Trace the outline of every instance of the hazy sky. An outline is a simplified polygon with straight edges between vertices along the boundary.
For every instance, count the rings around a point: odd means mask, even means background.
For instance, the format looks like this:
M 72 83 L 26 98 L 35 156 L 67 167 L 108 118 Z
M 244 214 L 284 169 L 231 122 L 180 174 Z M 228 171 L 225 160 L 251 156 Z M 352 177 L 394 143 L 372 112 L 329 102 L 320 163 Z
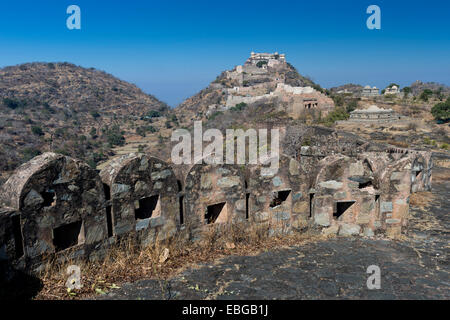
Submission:
M 137 85 L 145 91 L 174 106 L 203 88 L 223 71 L 243 63 L 252 51 L 285 53 L 287 58 L 300 72 L 327 88 L 349 82 L 374 85 L 383 88 L 393 81 L 404 87 L 416 80 L 441 82 L 450 85 L 450 0 L 408 1 L 402 0 L 338 1 L 334 0 L 288 1 L 283 0 L 171 1 L 102 1 L 98 0 L 12 1 L 3 0 L 0 5 L 0 67 L 35 61 L 68 61 L 84 67 L 98 68 Z M 66 27 L 67 7 L 76 3 L 81 9 L 81 30 L 70 30 Z M 381 9 L 381 30 L 369 30 L 366 26 L 367 6 L 377 4 Z

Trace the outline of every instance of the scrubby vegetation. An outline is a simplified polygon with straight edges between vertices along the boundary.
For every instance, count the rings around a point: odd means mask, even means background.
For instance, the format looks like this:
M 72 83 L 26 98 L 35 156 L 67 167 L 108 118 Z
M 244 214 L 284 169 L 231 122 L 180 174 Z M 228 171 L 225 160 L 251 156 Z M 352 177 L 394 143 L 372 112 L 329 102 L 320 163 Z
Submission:
M 450 96 L 445 102 L 439 103 L 434 106 L 431 110 L 431 112 L 435 119 L 439 122 L 441 122 L 446 123 L 450 121 Z
M 145 94 L 135 86 L 120 80 L 104 72 L 93 69 L 87 69 L 68 63 L 31 63 L 22 65 L 0 69 L 0 183 L 2 183 L 9 173 L 22 163 L 43 152 L 52 151 L 75 157 L 87 162 L 92 166 L 112 155 L 112 148 L 123 145 L 126 136 L 136 133 L 143 135 L 159 130 L 159 124 L 145 125 L 145 123 L 166 115 L 169 107 L 150 95 Z M 171 118 L 172 123 L 176 123 L 176 118 Z M 130 121 L 138 123 L 129 125 Z
M 350 115 L 346 108 L 342 107 L 336 107 L 333 111 L 329 113 L 326 117 L 320 120 L 320 124 L 321 123 L 327 126 L 331 126 L 337 121 L 343 120 L 347 120 L 348 119 Z

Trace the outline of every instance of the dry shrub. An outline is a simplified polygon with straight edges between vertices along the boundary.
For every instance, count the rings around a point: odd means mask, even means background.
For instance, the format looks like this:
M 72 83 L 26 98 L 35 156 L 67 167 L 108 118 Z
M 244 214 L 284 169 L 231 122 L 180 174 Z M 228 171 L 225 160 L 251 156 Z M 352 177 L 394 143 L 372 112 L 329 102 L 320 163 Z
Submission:
M 405 142 L 398 141 L 392 140 L 387 140 L 386 142 L 389 144 L 399 147 L 404 148 L 408 148 L 409 146 L 409 144 Z
M 39 274 L 44 286 L 35 299 L 77 299 L 90 297 L 97 294 L 103 294 L 113 290 L 125 282 L 131 282 L 143 279 L 157 279 L 160 283 L 164 295 L 165 280 L 188 268 L 203 262 L 210 262 L 230 254 L 241 255 L 254 255 L 264 251 L 281 247 L 299 245 L 303 243 L 325 239 L 323 236 L 311 230 L 300 232 L 292 232 L 288 234 L 284 232 L 269 237 L 270 224 L 251 225 L 247 222 L 208 226 L 204 231 L 200 241 L 191 242 L 186 240 L 186 232 L 177 233 L 173 238 L 144 247 L 137 244 L 135 238 L 131 236 L 122 239 L 108 249 L 104 258 L 100 261 L 75 261 L 69 258 L 61 260 L 50 260 Z M 81 280 L 83 287 L 67 292 L 66 283 L 69 276 L 66 272 L 69 265 L 78 265 L 81 270 Z M 160 258 L 165 250 L 170 252 L 166 260 Z

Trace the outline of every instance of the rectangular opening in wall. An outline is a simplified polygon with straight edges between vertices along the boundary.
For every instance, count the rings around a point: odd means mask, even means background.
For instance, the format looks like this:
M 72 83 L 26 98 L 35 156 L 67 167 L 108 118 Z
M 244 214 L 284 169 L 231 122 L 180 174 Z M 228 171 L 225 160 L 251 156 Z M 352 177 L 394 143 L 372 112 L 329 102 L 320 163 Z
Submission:
M 56 251 L 60 251 L 82 243 L 84 239 L 82 232 L 82 220 L 64 225 L 53 229 L 53 241 Z
M 137 203 L 138 205 L 139 206 L 135 208 L 135 216 L 136 220 L 139 219 L 146 219 L 152 217 L 158 216 L 160 214 L 159 207 L 159 195 L 155 195 L 153 196 L 140 199 Z
M 286 201 L 291 192 L 291 190 L 283 190 L 285 191 L 281 191 L 275 192 L 275 193 L 274 197 L 270 204 L 270 208 L 271 206 L 272 208 L 278 206 L 282 204 Z
M 44 192 L 41 193 L 41 195 L 44 201 L 43 204 L 44 207 L 50 207 L 55 205 L 56 203 L 56 194 L 54 190 L 50 189 L 49 189 Z
M 362 189 L 367 187 L 372 186 L 372 181 L 368 180 L 370 181 L 364 182 L 359 182 L 359 189 Z
M 19 258 L 23 256 L 24 252 L 23 245 L 23 239 L 21 229 L 20 219 L 20 215 L 16 215 L 12 217 L 11 218 L 13 235 L 14 239 L 15 249 L 15 258 Z
M 113 221 L 112 212 L 112 208 L 111 206 L 107 206 L 106 208 L 106 212 L 107 224 L 108 237 L 112 237 L 113 235 Z
M 250 193 L 246 193 L 246 217 L 247 221 L 249 217 L 249 205 Z
M 336 210 L 333 214 L 334 218 L 338 218 L 348 210 L 355 202 L 356 201 L 338 201 L 340 202 L 336 202 Z
M 111 195 L 110 188 L 107 184 L 103 184 L 105 199 L 105 200 L 109 200 L 111 199 Z
M 216 222 L 220 216 L 226 216 L 226 202 L 222 202 L 217 204 L 211 205 L 207 207 L 207 212 L 205 215 L 206 222 L 207 224 L 211 224 Z
M 309 196 L 309 216 L 311 219 L 313 212 L 313 203 L 315 194 L 314 193 L 310 193 Z
M 180 218 L 180 224 L 183 225 L 184 223 L 184 196 L 180 196 L 179 198 L 179 202 Z

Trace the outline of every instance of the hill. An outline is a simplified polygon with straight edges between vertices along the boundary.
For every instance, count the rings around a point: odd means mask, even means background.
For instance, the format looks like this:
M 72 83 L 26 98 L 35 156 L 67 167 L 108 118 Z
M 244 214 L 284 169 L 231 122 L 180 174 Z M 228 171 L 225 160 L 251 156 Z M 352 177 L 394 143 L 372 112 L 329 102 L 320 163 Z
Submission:
M 178 117 L 180 119 L 189 121 L 193 119 L 206 119 L 217 113 L 225 112 L 238 105 L 243 101 L 247 104 L 267 104 L 268 100 L 277 110 L 283 104 L 282 99 L 271 99 L 270 94 L 275 98 L 276 93 L 280 93 L 277 97 L 281 96 L 281 90 L 296 90 L 293 88 L 306 87 L 316 94 L 324 92 L 322 88 L 307 77 L 301 75 L 291 64 L 286 61 L 284 54 L 252 53 L 243 65 L 239 65 L 230 70 L 223 72 L 203 90 L 191 97 L 187 99 L 174 110 Z M 288 102 L 284 101 L 284 109 L 288 108 L 292 101 Z M 267 113 L 273 112 L 273 108 L 261 111 Z
M 134 85 L 121 80 L 109 74 L 92 68 L 88 69 L 68 63 L 29 63 L 0 69 L 0 183 L 8 176 L 9 172 L 22 163 L 45 151 L 54 151 L 80 158 L 95 166 L 97 162 L 106 159 L 114 146 L 123 144 L 126 135 L 158 130 L 157 124 L 149 125 L 153 118 L 167 114 L 169 107 L 154 97 L 145 93 Z

